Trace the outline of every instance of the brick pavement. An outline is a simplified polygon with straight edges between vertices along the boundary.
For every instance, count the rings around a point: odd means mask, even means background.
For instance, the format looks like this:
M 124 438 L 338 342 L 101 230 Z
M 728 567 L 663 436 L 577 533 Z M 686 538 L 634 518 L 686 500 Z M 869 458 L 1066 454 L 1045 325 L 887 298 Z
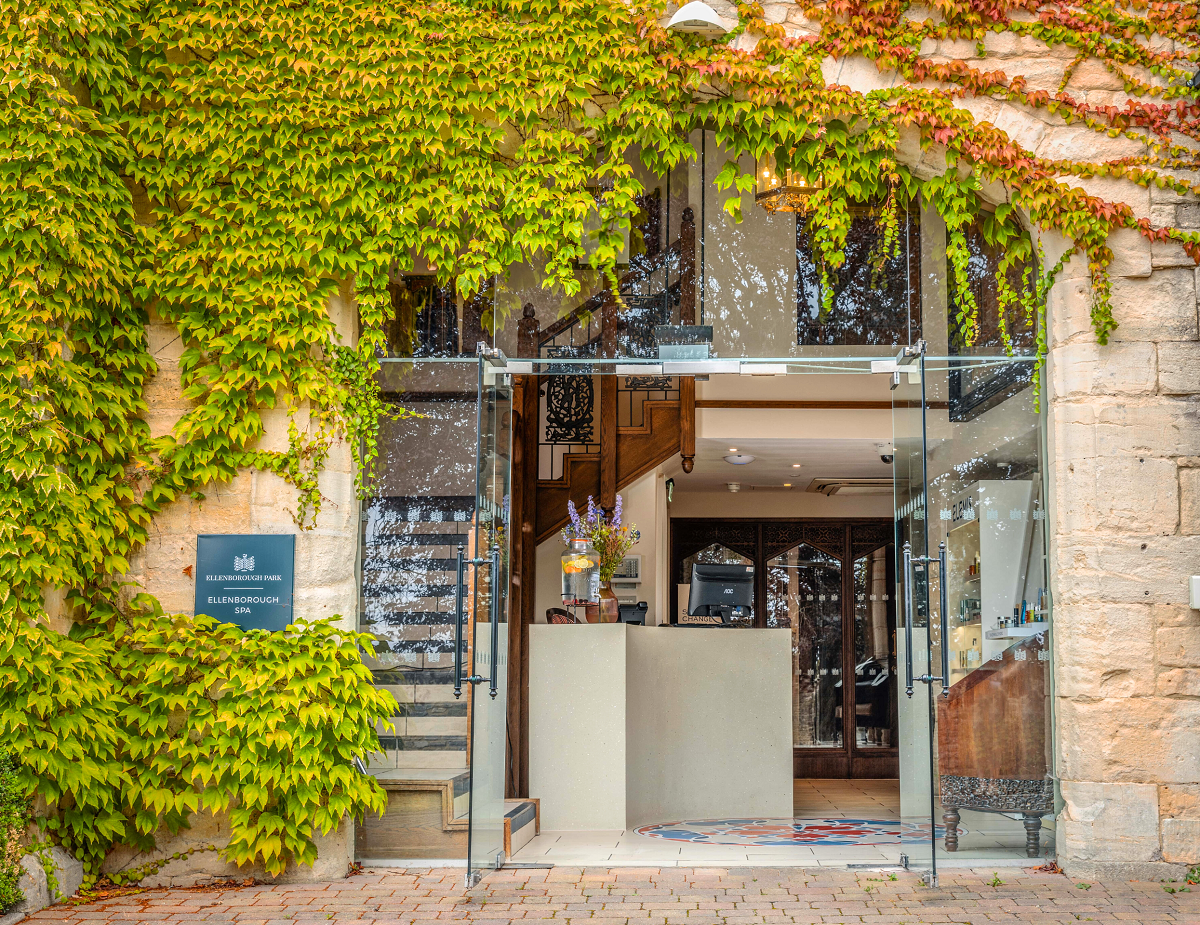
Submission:
M 178 925 L 322 925 L 327 922 L 394 923 L 398 925 L 437 925 L 451 920 L 494 925 L 549 919 L 561 922 L 592 920 L 602 925 L 843 925 L 856 922 L 883 925 L 986 925 L 1016 923 L 1054 924 L 1079 922 L 1200 925 L 1200 891 L 1167 893 L 1184 885 L 1155 882 L 1089 883 L 1086 890 L 1064 876 L 1017 869 L 943 871 L 939 888 L 931 891 L 912 873 L 806 868 L 683 869 L 599 869 L 555 868 L 506 870 L 489 874 L 479 886 L 465 891 L 461 868 L 416 871 L 375 869 L 339 882 L 197 890 L 157 890 L 78 905 L 60 904 L 30 917 L 29 925 L 117 925 L 123 923 Z

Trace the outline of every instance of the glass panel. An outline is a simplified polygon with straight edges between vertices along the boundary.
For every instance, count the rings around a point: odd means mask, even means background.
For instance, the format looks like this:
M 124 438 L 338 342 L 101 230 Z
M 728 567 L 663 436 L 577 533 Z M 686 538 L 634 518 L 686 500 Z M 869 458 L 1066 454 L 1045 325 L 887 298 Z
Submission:
M 1047 585 L 1041 418 L 1034 406 L 1031 362 L 1015 358 L 928 359 L 929 544 L 947 543 L 948 651 L 951 684 L 946 696 L 937 698 L 938 815 L 949 829 L 937 848 L 985 856 L 1020 858 L 1052 855 L 1054 798 L 1050 710 L 1050 612 Z
M 470 675 L 477 680 L 471 684 L 470 822 L 468 841 L 468 882 L 482 870 L 498 868 L 504 864 L 504 802 L 507 740 L 506 719 L 508 664 L 509 508 L 511 476 L 512 410 L 509 377 L 485 361 L 480 364 L 480 378 L 477 504 L 478 556 L 489 561 L 474 568 L 474 608 L 471 638 Z
M 809 221 L 803 214 L 797 218 L 797 336 L 799 345 L 901 345 L 914 342 L 920 335 L 920 308 L 910 258 L 919 252 L 919 220 L 916 212 L 900 215 L 899 239 L 888 254 L 877 211 L 862 207 L 853 212 L 844 250 L 845 262 L 828 273 L 834 292 L 834 304 L 828 312 L 822 311 L 822 288 L 818 256 L 814 251 Z
M 363 659 L 377 682 L 398 701 L 393 730 L 381 730 L 381 752 L 371 757 L 370 771 L 383 781 L 421 779 L 446 782 L 451 793 L 451 815 L 465 819 L 468 809 L 468 704 L 453 698 L 455 557 L 460 544 L 469 556 L 474 550 L 478 385 L 478 362 L 385 362 L 378 377 L 391 413 L 402 409 L 412 414 L 380 420 L 379 455 L 369 498 L 363 502 L 359 629 L 375 637 L 375 651 Z M 363 859 L 414 856 L 406 843 L 396 841 L 394 821 L 367 818 L 356 830 L 356 854 Z M 462 856 L 450 837 L 435 857 Z M 393 803 L 403 802 L 403 793 L 391 792 Z
M 897 567 L 896 589 L 901 605 L 899 619 L 905 628 L 898 635 L 898 653 L 905 692 L 898 699 L 898 710 L 902 832 L 901 849 L 910 867 L 926 870 L 933 863 L 933 853 L 930 828 L 932 809 L 932 688 L 913 679 L 930 673 L 931 623 L 929 616 L 930 589 L 925 564 L 906 562 L 906 549 L 913 558 L 926 557 L 927 539 L 925 458 L 926 454 L 925 407 L 923 358 L 907 357 L 908 362 L 898 367 L 893 380 L 892 401 Z
M 894 597 L 891 593 L 892 575 L 889 569 L 889 546 L 884 546 L 853 559 L 854 606 L 856 747 L 860 749 L 895 747 L 898 740 L 896 633 Z
M 767 607 L 769 626 L 790 626 L 792 630 L 794 677 L 793 682 L 794 747 L 842 747 L 844 743 L 843 694 L 842 564 L 839 559 L 807 544 L 801 544 L 769 560 L 768 566 Z
M 678 600 L 679 604 L 678 623 L 719 623 L 721 618 L 701 616 L 693 617 L 686 614 L 690 591 L 693 564 L 753 565 L 753 560 L 719 544 L 713 544 L 682 560 L 678 588 Z M 730 623 L 736 626 L 754 626 L 753 610 L 740 616 L 731 617 Z

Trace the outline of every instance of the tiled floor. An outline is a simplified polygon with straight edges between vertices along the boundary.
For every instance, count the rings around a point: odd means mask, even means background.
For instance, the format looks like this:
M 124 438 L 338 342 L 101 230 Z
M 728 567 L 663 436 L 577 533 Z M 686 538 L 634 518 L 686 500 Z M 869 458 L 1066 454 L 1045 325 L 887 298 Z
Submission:
M 802 845 L 743 846 L 700 844 L 647 837 L 630 830 L 542 832 L 513 856 L 515 862 L 552 864 L 558 866 L 679 866 L 714 865 L 727 866 L 760 865 L 777 867 L 796 866 L 900 865 L 902 850 L 914 859 L 927 853 L 927 841 L 916 845 L 866 845 L 858 846 Z M 894 780 L 797 780 L 794 784 L 795 817 L 808 818 L 846 818 L 900 821 L 900 784 Z M 1024 852 L 1025 834 L 1021 823 L 1000 815 L 963 812 L 963 824 L 967 831 L 960 839 L 959 853 L 947 854 L 939 841 L 938 863 L 943 866 L 963 866 L 977 860 L 999 866 L 1022 866 L 1030 863 Z M 1052 846 L 1052 829 L 1043 826 L 1043 849 Z
M 466 891 L 462 869 L 370 870 L 342 881 L 197 890 L 156 890 L 77 905 L 65 903 L 38 912 L 29 920 L 32 925 L 319 925 L 351 921 L 358 925 L 429 925 L 451 921 L 467 925 L 516 925 L 534 920 L 603 925 L 859 925 L 865 923 L 923 925 L 1075 925 L 1078 921 L 1120 925 L 1194 925 L 1200 921 L 1200 892 L 1167 892 L 1161 882 L 1080 883 L 1065 876 L 1028 870 L 963 869 L 943 872 L 938 889 L 928 889 L 916 873 L 817 869 L 663 869 L 648 865 L 635 869 L 509 869 L 488 873 L 479 885 Z

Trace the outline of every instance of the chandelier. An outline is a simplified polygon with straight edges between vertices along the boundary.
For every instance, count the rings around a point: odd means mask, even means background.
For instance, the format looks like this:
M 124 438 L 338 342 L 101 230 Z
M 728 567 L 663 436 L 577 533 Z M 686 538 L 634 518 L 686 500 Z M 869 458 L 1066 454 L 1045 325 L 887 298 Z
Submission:
M 806 176 L 789 168 L 784 171 L 781 179 L 773 154 L 766 154 L 759 160 L 756 177 L 756 202 L 770 213 L 783 212 L 804 212 L 808 207 L 808 196 L 822 187 L 819 179 L 812 184 Z

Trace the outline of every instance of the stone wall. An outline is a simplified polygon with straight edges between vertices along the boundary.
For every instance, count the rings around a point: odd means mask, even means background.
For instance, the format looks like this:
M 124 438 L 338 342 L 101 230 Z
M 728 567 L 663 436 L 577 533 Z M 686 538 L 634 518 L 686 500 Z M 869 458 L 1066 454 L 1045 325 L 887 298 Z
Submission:
M 207 486 L 204 501 L 180 498 L 153 520 L 147 545 L 132 558 L 128 578 L 155 595 L 168 612 L 193 614 L 195 596 L 194 569 L 198 533 L 292 534 L 296 535 L 294 613 L 297 618 L 337 617 L 340 625 L 352 629 L 357 625 L 359 504 L 355 491 L 351 447 L 339 440 L 331 448 L 324 471 L 318 476 L 323 502 L 312 529 L 301 530 L 294 521 L 298 492 L 273 472 L 242 471 L 230 483 Z M 161 834 L 156 851 L 141 855 L 125 848 L 114 852 L 104 864 L 105 871 L 126 870 L 178 853 L 186 856 L 172 861 L 144 881 L 145 885 L 180 886 L 226 877 L 269 879 L 261 868 L 240 869 L 225 862 L 208 846 L 223 847 L 229 837 L 225 817 L 198 813 L 190 817 L 191 828 L 175 836 Z M 178 361 L 183 349 L 176 326 L 153 319 L 147 330 L 159 371 L 146 387 L 147 420 L 155 436 L 166 434 L 190 406 L 181 393 Z M 279 880 L 326 880 L 345 876 L 353 855 L 353 823 L 348 819 L 340 828 L 317 840 L 319 858 L 313 868 L 291 866 Z M 357 335 L 357 309 L 348 290 L 329 302 L 340 342 L 352 344 Z M 264 410 L 265 433 L 258 446 L 263 449 L 286 450 L 288 445 L 286 410 Z M 296 422 L 302 431 L 307 425 L 307 409 L 301 408 Z
M 1086 266 L 1076 258 L 1052 292 L 1049 306 L 1050 336 L 1049 466 L 1054 490 L 1052 557 L 1054 591 L 1057 765 L 1065 805 L 1059 817 L 1058 852 L 1061 865 L 1073 875 L 1155 877 L 1179 874 L 1200 861 L 1200 612 L 1188 608 L 1187 577 L 1200 571 L 1200 329 L 1197 318 L 1197 269 L 1178 246 L 1151 245 L 1137 233 L 1121 231 L 1109 241 L 1114 251 L 1113 310 L 1119 326 L 1106 347 L 1097 346 L 1088 326 L 1091 291 Z M 1121 197 L 1157 224 L 1200 225 L 1200 206 L 1179 196 L 1130 188 Z

